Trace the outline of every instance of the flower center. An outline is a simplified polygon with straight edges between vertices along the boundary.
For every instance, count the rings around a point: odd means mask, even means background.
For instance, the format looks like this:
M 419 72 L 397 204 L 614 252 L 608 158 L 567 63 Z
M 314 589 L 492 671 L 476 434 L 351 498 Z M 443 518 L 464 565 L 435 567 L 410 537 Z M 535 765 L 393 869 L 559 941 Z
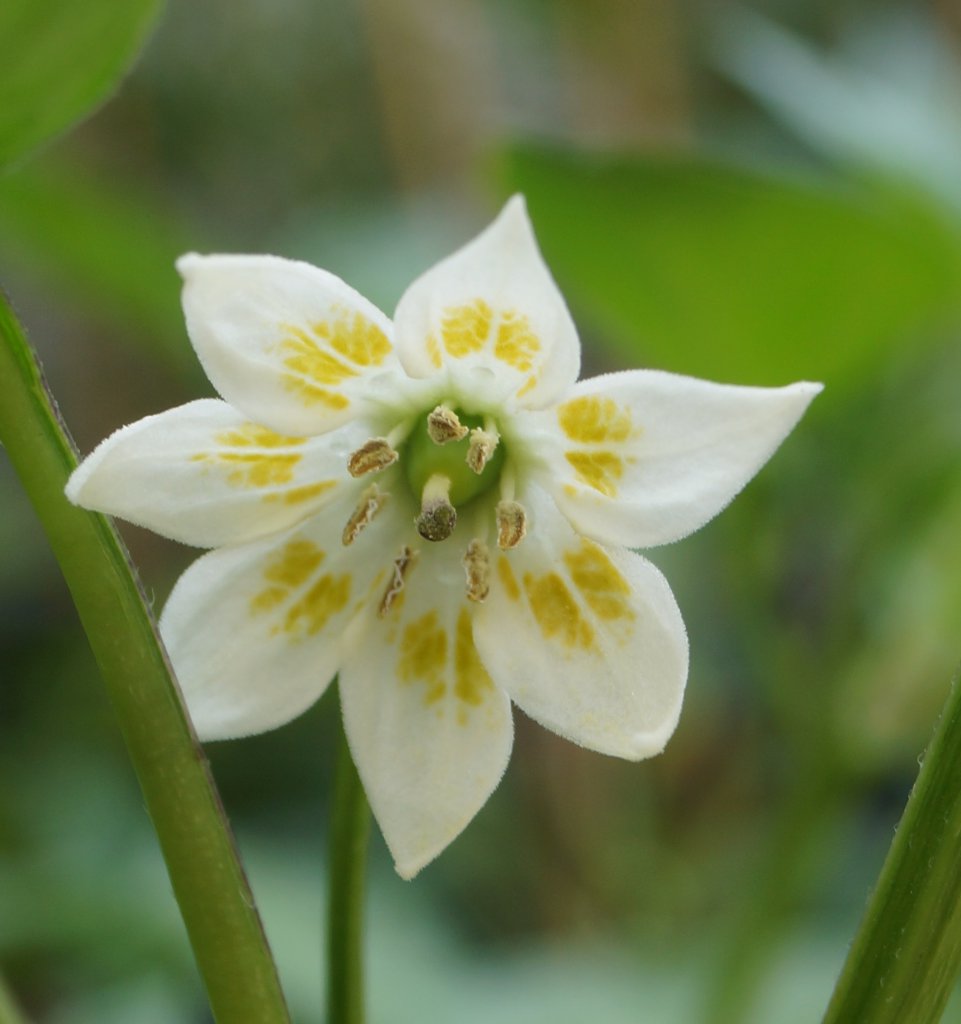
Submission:
M 406 477 L 412 492 L 421 505 L 422 511 L 417 523 L 419 532 L 426 540 L 439 541 L 449 537 L 456 522 L 456 508 L 464 506 L 496 485 L 500 479 L 505 453 L 493 423 L 480 416 L 464 414 L 440 405 L 428 417 L 423 426 L 415 429 L 406 441 L 403 462 Z
M 509 464 L 494 418 L 462 413 L 442 403 L 428 415 L 422 426 L 411 431 L 410 421 L 401 422 L 385 437 L 372 437 L 347 458 L 348 472 L 355 478 L 379 473 L 400 460 L 408 484 L 421 510 L 415 521 L 418 534 L 429 542 L 443 541 L 452 535 L 457 521 L 457 506 L 464 506 L 497 487 L 497 500 L 493 507 L 497 547 L 506 552 L 520 544 L 527 532 L 528 521 L 524 507 L 515 498 L 514 468 Z M 488 529 L 481 525 L 480 535 L 470 540 L 463 557 L 466 597 L 473 602 L 482 603 L 490 593 L 491 567 L 490 549 L 485 538 Z M 382 509 L 389 496 L 373 484 L 366 489 L 344 527 L 342 542 L 349 546 Z M 406 544 L 393 562 L 393 571 L 377 611 L 381 617 L 388 615 L 404 589 L 406 578 L 417 561 L 417 550 Z

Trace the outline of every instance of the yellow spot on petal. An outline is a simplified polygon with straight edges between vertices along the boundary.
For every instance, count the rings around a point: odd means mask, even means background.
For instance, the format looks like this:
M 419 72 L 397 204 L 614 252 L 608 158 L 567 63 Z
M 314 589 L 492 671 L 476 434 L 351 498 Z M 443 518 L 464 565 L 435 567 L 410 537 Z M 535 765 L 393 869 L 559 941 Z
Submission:
M 265 612 L 275 607 L 283 602 L 287 597 L 289 592 L 287 588 L 280 586 L 270 586 L 256 595 L 251 601 L 251 610 L 255 613 Z
M 340 411 L 349 407 L 349 400 L 342 394 L 313 384 L 294 374 L 285 374 L 282 379 L 285 387 L 300 398 L 304 404 L 309 406 L 322 405 L 334 411 Z
M 264 495 L 263 500 L 269 502 L 281 502 L 287 505 L 294 505 L 304 503 L 337 486 L 336 481 L 319 481 L 319 482 L 294 488 L 283 492 Z
M 517 391 L 517 397 L 522 397 L 534 389 L 538 382 L 538 377 L 536 374 L 530 376 L 521 387 Z
M 332 616 L 344 608 L 350 598 L 351 580 L 349 575 L 334 576 L 328 573 L 317 579 L 300 597 L 296 596 L 310 581 L 325 558 L 325 553 L 310 541 L 302 538 L 290 541 L 274 559 L 267 564 L 263 575 L 268 586 L 253 597 L 249 606 L 254 614 L 266 613 L 292 601 L 281 622 L 273 628 L 272 633 L 283 632 L 296 639 L 319 632 Z
M 303 634 L 312 635 L 320 631 L 327 623 L 331 617 L 343 609 L 350 599 L 351 579 L 349 575 L 334 576 L 324 575 L 318 579 L 305 595 L 290 607 L 281 628 L 286 633 L 298 636 Z
M 283 336 L 279 348 L 286 371 L 282 378 L 285 386 L 308 404 L 323 404 L 340 411 L 349 405 L 348 398 L 332 389 L 359 375 L 360 369 L 381 365 L 391 351 L 390 341 L 379 327 L 360 314 L 335 307 L 329 320 L 315 322 L 307 328 L 282 323 Z
M 442 358 L 439 344 L 436 336 L 432 333 L 426 338 L 426 350 L 431 364 L 435 369 L 439 369 L 442 365 Z
M 284 548 L 277 559 L 269 563 L 264 573 L 265 579 L 292 588 L 302 586 L 325 559 L 325 553 L 309 540 L 301 538 L 290 541 Z
M 229 484 L 238 487 L 260 488 L 288 483 L 292 480 L 295 468 L 302 458 L 300 452 L 282 451 L 277 449 L 296 447 L 305 444 L 305 438 L 283 436 L 255 423 L 248 423 L 231 430 L 215 434 L 215 441 L 223 447 L 215 451 L 200 453 L 191 457 L 191 461 L 216 464 L 228 468 L 226 479 Z
M 437 611 L 431 611 L 405 627 L 400 642 L 397 670 L 400 679 L 404 684 L 421 683 L 425 688 L 423 697 L 426 705 L 432 705 L 442 698 L 446 691 L 444 672 L 446 666 L 448 647 L 446 631 L 439 625 Z
M 593 612 L 602 620 L 635 619 L 634 612 L 629 601 L 631 590 L 629 585 L 603 549 L 593 542 L 582 538 L 580 551 L 566 552 L 564 558 L 573 582 Z
M 357 376 L 357 372 L 340 359 L 316 338 L 312 338 L 304 329 L 289 325 L 282 325 L 287 334 L 281 342 L 280 349 L 284 356 L 283 362 L 285 367 L 313 384 L 338 385 L 348 378 Z
M 543 635 L 548 639 L 557 638 L 569 648 L 589 649 L 593 646 L 594 630 L 590 623 L 583 617 L 575 599 L 561 577 L 554 572 L 537 578 L 525 573 L 524 586 L 531 609 Z
M 251 447 L 264 448 L 273 448 L 303 445 L 307 439 L 303 437 L 281 435 L 263 426 L 250 422 L 242 425 L 234 429 L 220 433 L 215 437 L 221 444 L 239 448 Z
M 497 566 L 497 572 L 508 598 L 514 601 L 520 600 L 520 589 L 512 569 L 509 561 L 506 556 L 501 556 L 498 561 Z
M 490 306 L 482 299 L 476 299 L 472 303 L 446 310 L 442 321 L 441 334 L 444 346 L 448 354 L 456 358 L 461 358 L 479 350 L 486 344 L 491 331 L 493 316 Z
M 534 356 L 542 349 L 539 340 L 531 329 L 528 318 L 514 311 L 508 311 L 503 314 L 497 330 L 494 348 L 495 357 L 522 372 L 528 372 L 534 365 Z
M 593 452 L 581 451 L 565 452 L 565 457 L 574 470 L 581 482 L 609 498 L 617 495 L 617 482 L 623 474 L 623 461 L 619 456 L 607 451 Z
M 479 657 L 473 640 L 471 618 L 467 610 L 462 609 L 458 618 L 455 641 L 455 654 L 454 658 L 455 680 L 454 692 L 456 697 L 465 704 L 476 707 L 482 703 L 487 692 L 493 689 L 493 684 Z
M 329 322 L 314 324 L 313 331 L 317 336 L 329 341 L 331 348 L 352 363 L 361 367 L 373 367 L 380 366 L 391 352 L 392 344 L 380 328 L 361 314 L 338 309 L 336 317 Z
M 580 443 L 593 444 L 624 442 L 634 433 L 630 409 L 619 406 L 613 399 L 597 396 L 583 396 L 564 403 L 558 407 L 557 413 L 560 426 L 569 438 Z

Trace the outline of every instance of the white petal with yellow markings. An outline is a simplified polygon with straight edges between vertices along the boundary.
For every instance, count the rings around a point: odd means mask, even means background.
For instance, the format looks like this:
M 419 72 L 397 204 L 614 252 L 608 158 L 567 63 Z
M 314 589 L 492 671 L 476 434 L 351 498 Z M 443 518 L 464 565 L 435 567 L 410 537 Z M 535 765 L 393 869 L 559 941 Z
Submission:
M 559 507 L 578 531 L 606 543 L 642 548 L 672 542 L 703 526 L 726 506 L 766 462 L 794 426 L 822 386 L 803 382 L 780 388 L 744 387 L 718 384 L 663 372 L 638 370 L 597 377 L 578 383 L 558 406 L 544 412 L 519 414 L 517 428 L 537 455 L 538 479 L 554 496 Z
M 514 394 L 522 405 L 540 409 L 576 381 L 580 364 L 580 346 L 575 328 L 563 299 L 540 254 L 521 196 L 514 197 L 493 223 L 470 243 L 426 272 L 411 285 L 401 299 L 394 318 L 398 356 L 412 377 L 429 377 L 446 367 L 454 378 L 469 376 L 464 372 L 481 368 L 493 374 L 490 382 L 503 399 Z
M 323 437 L 310 438 L 280 435 L 245 418 L 224 402 L 205 398 L 123 427 L 102 442 L 72 475 L 66 493 L 72 502 L 115 515 L 184 543 L 204 547 L 239 543 L 287 528 L 317 512 L 339 495 L 348 478 L 345 469 L 348 456 L 370 430 L 363 424 L 350 424 Z
M 530 515 L 530 529 L 522 545 L 496 556 L 490 596 L 475 614 L 475 639 L 482 658 L 496 684 L 504 688 L 521 709 L 544 726 L 585 747 L 624 758 L 639 759 L 660 753 L 677 724 L 687 675 L 688 647 L 682 618 L 666 580 L 652 564 L 634 552 L 606 548 L 575 533 L 547 496 L 531 490 L 523 499 Z
M 225 399 L 252 419 L 283 433 L 307 435 L 325 432 L 363 413 L 369 400 L 392 395 L 401 372 L 392 348 L 390 321 L 374 306 L 337 277 L 305 263 L 268 256 L 201 256 L 193 254 L 182 257 L 177 265 L 184 279 L 183 304 L 191 340 L 210 380 Z
M 400 874 L 410 878 L 447 846 L 473 818 L 499 782 L 509 759 L 513 736 L 509 699 L 492 683 L 477 654 L 472 637 L 470 604 L 465 600 L 463 570 L 439 545 L 423 549 L 408 576 L 408 584 L 383 616 L 372 613 L 364 628 L 363 642 L 349 656 L 340 674 L 341 699 L 348 742 L 373 810 Z
M 389 548 L 379 552 L 378 541 L 386 538 L 369 531 L 346 549 L 338 539 L 351 505 L 340 500 L 312 520 L 295 529 L 252 544 L 222 548 L 202 556 L 181 576 L 164 608 L 160 628 L 198 735 L 203 739 L 223 739 L 257 733 L 279 726 L 300 714 L 322 694 L 341 664 L 343 633 L 385 577 Z

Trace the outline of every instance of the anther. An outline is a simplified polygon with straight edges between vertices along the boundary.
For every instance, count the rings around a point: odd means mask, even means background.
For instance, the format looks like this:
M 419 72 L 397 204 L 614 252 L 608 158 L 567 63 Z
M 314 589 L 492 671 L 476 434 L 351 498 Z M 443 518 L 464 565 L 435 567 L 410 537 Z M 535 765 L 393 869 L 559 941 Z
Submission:
M 478 427 L 471 430 L 469 445 L 466 457 L 467 464 L 474 473 L 481 474 L 494 453 L 499 441 L 499 437 L 496 431 Z
M 526 534 L 527 525 L 526 512 L 521 504 L 512 500 L 501 500 L 496 507 L 496 520 L 498 536 L 498 547 L 502 550 L 509 550 L 515 547 L 522 541 Z
M 344 546 L 349 546 L 373 519 L 387 501 L 388 494 L 380 491 L 376 484 L 373 484 L 364 491 L 358 504 L 344 528 L 342 536 L 342 542 Z
M 462 425 L 456 413 L 444 405 L 438 405 L 427 417 L 427 431 L 430 438 L 436 445 L 444 445 L 461 440 L 468 434 L 468 428 Z
M 489 548 L 482 540 L 474 539 L 469 544 L 463 559 L 466 577 L 466 595 L 469 600 L 476 602 L 483 602 L 489 594 L 490 565 Z
M 405 585 L 405 580 L 416 561 L 417 551 L 405 545 L 398 556 L 393 562 L 393 569 L 391 578 L 381 600 L 378 611 L 380 617 L 385 617 L 393 605 L 401 595 Z
M 377 437 L 369 440 L 349 456 L 347 466 L 351 476 L 358 477 L 385 469 L 396 461 L 400 457 L 387 438 Z
M 441 541 L 447 539 L 453 531 L 457 520 L 457 513 L 449 498 L 451 484 L 449 477 L 436 472 L 428 480 L 423 489 L 421 511 L 415 522 L 419 534 L 425 539 L 431 541 Z

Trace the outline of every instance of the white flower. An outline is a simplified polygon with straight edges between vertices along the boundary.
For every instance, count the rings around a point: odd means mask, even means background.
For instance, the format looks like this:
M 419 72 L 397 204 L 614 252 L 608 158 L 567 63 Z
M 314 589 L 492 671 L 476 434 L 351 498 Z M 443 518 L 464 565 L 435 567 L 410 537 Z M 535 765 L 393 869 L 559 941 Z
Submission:
M 117 515 L 188 544 L 211 548 L 178 580 L 160 624 L 196 730 L 202 739 L 236 737 L 278 727 L 311 706 L 338 672 L 346 734 L 372 808 L 402 876 L 411 877 L 458 835 L 496 788 L 512 749 L 511 701 L 549 729 L 593 750 L 634 760 L 660 753 L 678 721 L 688 664 L 687 635 L 670 587 L 654 565 L 629 549 L 669 543 L 699 528 L 726 505 L 776 449 L 820 388 L 807 382 L 776 389 L 723 386 L 656 371 L 626 371 L 577 383 L 581 349 L 570 315 L 538 252 L 522 199 L 517 196 L 481 235 L 410 285 L 391 321 L 336 276 L 302 263 L 264 256 L 186 256 L 179 261 L 188 331 L 204 368 L 224 400 L 199 400 L 125 427 L 104 441 L 73 474 L 66 493 L 78 505 Z

